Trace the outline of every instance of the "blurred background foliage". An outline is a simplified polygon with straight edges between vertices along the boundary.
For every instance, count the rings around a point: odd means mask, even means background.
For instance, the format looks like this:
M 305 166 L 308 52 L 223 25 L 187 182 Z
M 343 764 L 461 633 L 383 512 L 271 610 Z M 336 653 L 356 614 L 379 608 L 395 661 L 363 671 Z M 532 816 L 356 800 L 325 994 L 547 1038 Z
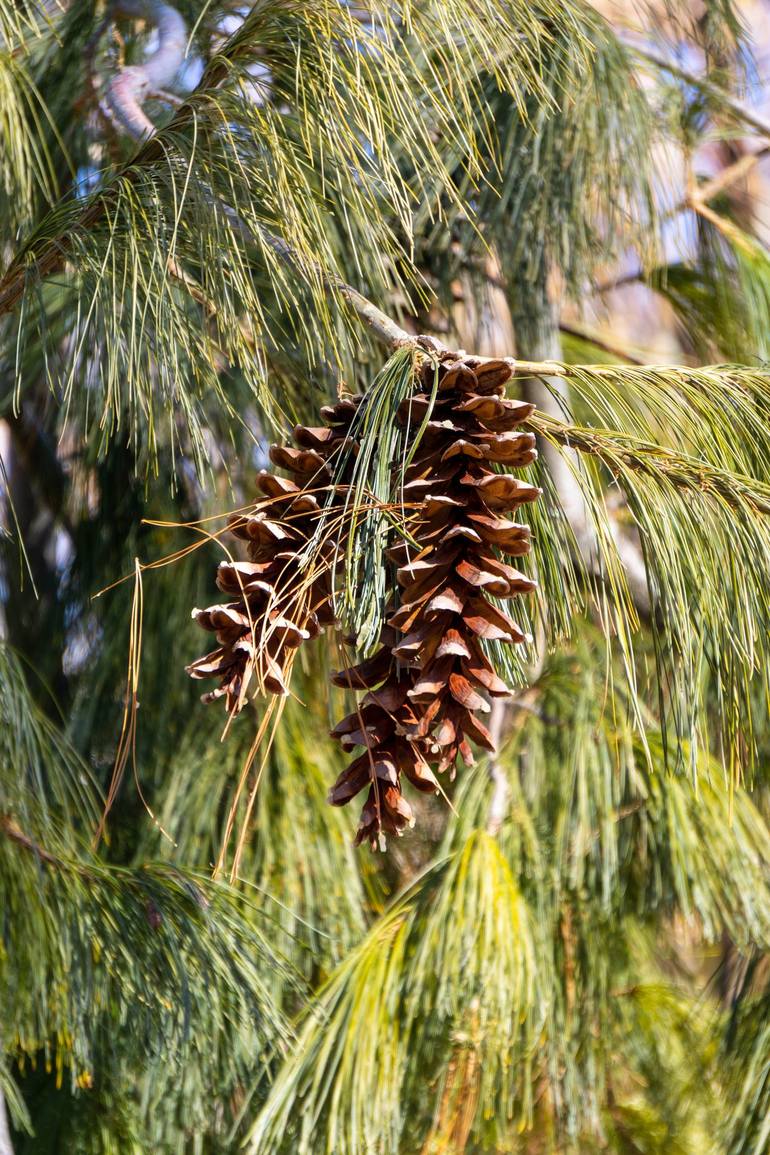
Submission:
M 341 0 L 175 3 L 151 0 L 0 1 L 0 1153 L 340 1155 L 574 1153 L 758 1155 L 770 1149 L 770 839 L 767 759 L 770 752 L 770 443 L 767 8 L 761 0 L 668 0 L 646 4 L 480 0 L 344 4 Z M 226 734 L 183 671 L 201 647 L 189 610 L 210 600 L 227 511 L 249 505 L 270 441 L 347 389 L 391 382 L 364 436 L 374 475 L 385 476 L 400 369 L 367 312 L 368 299 L 403 328 L 469 351 L 539 362 L 511 384 L 534 403 L 542 500 L 529 508 L 538 591 L 529 608 L 534 644 L 500 671 L 518 686 L 502 720 L 503 747 L 432 798 L 417 797 L 418 827 L 377 856 L 352 848 L 353 816 L 325 804 L 341 758 L 327 735 L 345 696 L 326 687 L 340 656 L 333 637 L 302 649 L 288 700 L 268 717 L 270 742 L 251 748 L 268 706 L 256 699 Z M 359 624 L 376 619 L 382 583 L 364 563 L 339 608 Z

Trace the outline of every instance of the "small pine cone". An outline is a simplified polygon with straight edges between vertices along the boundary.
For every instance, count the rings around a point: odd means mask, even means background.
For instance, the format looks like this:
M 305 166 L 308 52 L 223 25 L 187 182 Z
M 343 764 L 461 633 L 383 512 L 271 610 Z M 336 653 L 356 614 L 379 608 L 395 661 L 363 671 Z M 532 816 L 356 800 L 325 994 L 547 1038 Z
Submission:
M 326 426 L 315 428 L 297 426 L 294 431 L 295 447 L 272 445 L 269 455 L 273 464 L 293 474 L 296 480 L 286 480 L 263 470 L 256 479 L 263 498 L 249 514 L 230 516 L 230 532 L 247 543 L 248 560 L 219 563 L 216 585 L 231 600 L 192 613 L 199 626 L 215 634 L 219 646 L 187 667 L 187 672 L 195 679 L 219 677 L 220 685 L 202 697 L 205 703 L 225 696 L 228 714 L 238 714 L 244 706 L 253 678 L 259 691 L 287 695 L 288 672 L 296 648 L 333 622 L 331 578 L 335 544 L 321 535 L 314 541 L 323 509 L 341 501 L 358 446 L 348 432 L 362 398 L 356 396 L 321 410 Z M 337 476 L 337 487 L 332 493 L 332 480 Z
M 488 697 L 510 694 L 481 647 L 484 639 L 518 643 L 529 639 L 523 630 L 488 598 L 507 599 L 533 590 L 537 584 L 501 558 L 522 556 L 530 550 L 528 527 L 501 516 L 538 497 L 541 490 L 494 468 L 522 468 L 536 459 L 535 436 L 517 429 L 534 407 L 501 396 L 512 369 L 504 362 L 445 358 L 438 367 L 438 390 L 432 410 L 430 398 L 434 383 L 435 365 L 425 365 L 418 391 L 402 403 L 397 419 L 413 431 L 428 419 L 404 481 L 404 505 L 417 507 L 406 525 L 417 550 L 403 541 L 387 551 L 396 568 L 401 596 L 383 631 L 381 650 L 359 665 L 332 676 L 335 685 L 368 691 L 357 708 L 331 732 L 346 749 L 365 749 L 340 776 L 330 792 L 330 803 L 343 806 L 368 785 L 356 841 L 377 846 L 381 834 L 398 834 L 414 823 L 411 808 L 401 792 L 401 774 L 420 791 L 435 792 L 439 787 L 431 766 L 453 772 L 459 754 L 467 765 L 473 762 L 471 742 L 492 752 L 494 741 L 478 715 L 489 711 Z

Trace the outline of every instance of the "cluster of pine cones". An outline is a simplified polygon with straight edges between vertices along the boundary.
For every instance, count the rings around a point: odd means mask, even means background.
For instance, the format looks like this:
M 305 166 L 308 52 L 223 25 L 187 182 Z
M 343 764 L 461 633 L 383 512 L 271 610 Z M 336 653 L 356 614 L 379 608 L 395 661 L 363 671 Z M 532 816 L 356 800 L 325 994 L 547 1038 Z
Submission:
M 342 773 L 328 795 L 332 805 L 343 805 L 367 788 L 356 841 L 378 846 L 382 835 L 399 834 L 415 820 L 402 790 L 402 776 L 419 791 L 436 792 L 437 774 L 473 762 L 472 743 L 492 752 L 495 744 L 481 717 L 490 711 L 488 698 L 510 694 L 483 650 L 483 641 L 519 643 L 529 639 L 519 625 L 496 603 L 533 590 L 536 583 L 506 561 L 529 552 L 529 528 L 505 516 L 538 497 L 540 490 L 508 472 L 529 465 L 536 456 L 533 434 L 518 429 L 534 407 L 502 396 L 512 370 L 506 362 L 448 354 L 423 361 L 413 394 L 402 403 L 396 418 L 404 429 L 408 467 L 400 489 L 405 535 L 387 551 L 398 582 L 376 654 L 332 676 L 336 685 L 365 693 L 354 710 L 331 731 L 346 751 L 362 750 Z M 324 428 L 295 428 L 296 448 L 272 447 L 271 462 L 294 475 L 292 482 L 262 472 L 257 481 L 266 498 L 253 513 L 232 517 L 231 530 L 249 543 L 249 562 L 221 562 L 216 584 L 232 601 L 192 613 L 200 625 L 216 634 L 218 647 L 188 668 L 194 678 L 218 677 L 221 685 L 203 700 L 224 696 L 231 714 L 243 708 L 253 678 L 258 690 L 284 694 L 295 648 L 334 621 L 331 579 L 338 535 L 334 510 L 343 507 L 356 456 L 355 420 L 362 396 L 323 408 Z

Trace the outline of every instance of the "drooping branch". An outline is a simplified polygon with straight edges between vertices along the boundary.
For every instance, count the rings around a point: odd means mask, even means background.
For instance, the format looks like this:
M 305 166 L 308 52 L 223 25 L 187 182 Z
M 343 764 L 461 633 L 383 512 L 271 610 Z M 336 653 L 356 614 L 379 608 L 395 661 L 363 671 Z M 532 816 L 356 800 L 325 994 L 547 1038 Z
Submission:
M 155 129 L 141 107 L 140 101 L 151 90 L 169 82 L 183 61 L 186 36 L 184 22 L 175 9 L 159 0 L 117 0 L 114 11 L 151 20 L 158 28 L 159 46 L 143 64 L 122 69 L 109 88 L 116 121 L 143 144 L 122 174 L 128 179 L 155 164 L 165 155 L 161 144 L 154 135 Z M 66 231 L 47 241 L 38 255 L 31 246 L 12 263 L 0 281 L 0 316 L 12 311 L 23 298 L 31 272 L 42 278 L 60 273 L 66 265 L 70 250 L 70 235 L 91 229 L 105 217 L 112 202 L 108 189 L 85 208 L 77 220 L 69 224 Z M 314 265 L 310 271 L 324 283 L 330 294 L 341 296 L 384 347 L 392 349 L 411 342 L 424 343 L 424 339 L 411 334 L 370 300 L 338 276 Z M 285 240 L 262 229 L 259 235 L 229 206 L 217 198 L 217 205 L 230 222 L 249 242 L 267 245 L 283 260 L 301 270 L 307 266 Z M 175 133 L 190 121 L 194 98 L 216 87 L 227 75 L 227 53 L 226 49 L 206 72 L 192 97 L 182 103 L 170 122 L 169 129 Z M 567 380 L 576 370 L 555 359 L 535 360 L 509 359 L 517 378 L 539 377 Z M 618 366 L 592 366 L 592 372 L 617 375 Z M 753 124 L 770 138 L 770 125 L 754 118 Z M 668 62 L 646 56 L 660 67 L 668 67 Z M 446 347 L 431 338 L 433 347 L 440 350 Z M 682 71 L 671 66 L 670 70 L 678 74 Z
M 159 46 L 143 64 L 122 69 L 109 85 L 108 94 L 116 121 L 143 144 L 121 175 L 129 180 L 165 157 L 164 148 L 155 135 L 155 129 L 141 107 L 141 100 L 151 91 L 169 83 L 184 58 L 186 32 L 183 19 L 175 9 L 160 0 L 116 0 L 112 11 L 148 20 L 157 27 Z M 91 229 L 106 216 L 113 201 L 107 189 L 83 209 L 79 217 L 56 236 L 46 240 L 40 252 L 34 253 L 34 242 L 28 245 L 10 265 L 0 280 L 0 316 L 13 312 L 24 296 L 30 275 L 44 278 L 61 273 L 70 254 L 71 235 Z M 359 292 L 336 275 L 317 269 L 329 292 L 342 297 L 382 344 L 391 349 L 416 339 Z M 178 107 L 167 128 L 174 134 L 189 124 L 196 100 L 219 85 L 228 76 L 229 52 L 225 47 L 206 70 L 195 92 Z M 735 114 L 770 139 L 770 124 L 727 98 L 721 90 L 651 52 L 638 53 L 654 65 L 705 89 L 713 88 Z M 542 376 L 560 378 L 568 376 L 569 369 L 559 362 L 518 360 L 513 363 L 516 377 Z M 261 239 L 286 260 L 300 264 L 287 242 L 278 237 L 263 235 Z M 237 215 L 227 205 L 220 206 L 230 220 Z
M 186 31 L 182 20 L 169 5 L 151 0 L 120 0 L 114 10 L 133 15 L 143 15 L 157 23 L 160 46 L 143 65 L 122 69 L 108 87 L 109 108 L 114 123 L 143 144 L 121 175 L 128 180 L 150 168 L 165 156 L 154 126 L 141 107 L 141 101 L 150 91 L 173 78 L 183 59 Z M 0 316 L 11 313 L 21 302 L 31 276 L 43 279 L 63 272 L 70 254 L 72 236 L 92 229 L 108 215 L 113 199 L 108 188 L 94 199 L 66 229 L 45 243 L 37 254 L 32 241 L 10 264 L 0 282 Z M 309 271 L 319 278 L 331 294 L 341 296 L 382 344 L 391 349 L 413 341 L 414 337 L 351 285 L 335 274 L 314 264 Z M 211 197 L 230 224 L 247 242 L 266 245 L 285 262 L 300 271 L 307 266 L 285 240 L 263 229 L 257 234 L 237 212 L 211 192 Z M 194 94 L 178 108 L 168 127 L 170 132 L 177 132 L 190 122 L 194 99 L 217 87 L 227 74 L 227 54 L 224 50 L 205 73 Z M 183 271 L 172 266 L 171 275 L 187 284 Z
M 91 229 L 106 216 L 113 200 L 106 189 L 60 234 L 46 241 L 41 251 L 35 255 L 32 244 L 13 261 L 0 281 L 0 316 L 11 313 L 23 298 L 31 272 L 41 279 L 60 273 L 66 266 L 73 234 Z M 129 85 L 118 86 L 118 99 L 123 101 L 121 116 L 139 129 L 136 110 L 125 103 L 127 88 L 135 101 L 149 90 L 147 76 L 153 84 L 171 68 L 176 54 L 175 71 L 179 64 L 180 39 L 184 23 L 169 5 L 153 0 L 121 0 L 115 10 L 162 20 L 166 42 L 139 69 L 145 80 L 132 80 Z M 425 344 L 426 338 L 411 334 L 375 304 L 341 278 L 317 265 L 310 270 L 324 283 L 329 293 L 343 298 L 380 343 L 391 350 L 409 343 Z M 250 241 L 269 246 L 281 259 L 301 270 L 308 267 L 285 240 L 262 229 L 259 235 L 229 206 L 218 199 L 217 204 L 230 223 Z M 177 132 L 189 123 L 195 98 L 216 87 L 227 75 L 227 53 L 225 49 L 207 70 L 194 94 L 179 106 L 169 125 L 170 131 Z M 516 378 L 538 377 L 567 380 L 581 371 L 579 366 L 567 365 L 557 359 L 529 360 L 509 358 Z M 147 169 L 164 157 L 163 147 L 157 136 L 147 139 L 144 129 L 155 130 L 140 107 L 143 120 L 141 136 L 144 142 L 122 174 L 127 180 Z M 591 373 L 617 378 L 623 367 L 591 365 Z M 681 70 L 649 54 L 643 54 L 658 66 L 684 76 Z M 770 138 L 770 125 L 755 117 L 751 123 Z M 434 350 L 447 348 L 434 338 L 428 338 Z
M 567 322 L 560 318 L 559 329 L 562 334 L 590 344 L 613 357 L 617 357 L 628 363 L 641 366 L 645 363 L 643 359 L 628 349 L 621 343 L 609 337 L 604 333 L 585 325 L 573 321 Z

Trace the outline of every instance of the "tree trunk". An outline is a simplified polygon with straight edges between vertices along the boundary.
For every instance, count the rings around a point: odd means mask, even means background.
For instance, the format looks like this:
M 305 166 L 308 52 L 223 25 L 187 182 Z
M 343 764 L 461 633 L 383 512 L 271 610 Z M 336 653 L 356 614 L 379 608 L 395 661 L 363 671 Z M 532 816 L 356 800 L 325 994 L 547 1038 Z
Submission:
M 599 562 L 596 533 L 576 476 L 582 465 L 576 452 L 541 442 L 539 447 L 565 517 L 573 533 L 578 552 L 585 567 L 598 572 Z M 520 302 L 514 302 L 511 309 L 515 331 L 517 355 L 520 359 L 544 361 L 549 360 L 561 361 L 563 356 L 560 335 L 558 306 L 550 299 L 544 277 L 540 283 L 532 286 Z M 609 517 L 609 525 L 619 557 L 622 562 L 629 590 L 639 613 L 645 617 L 650 613 L 650 604 L 646 569 L 637 537 L 624 532 L 615 518 Z M 523 396 L 540 410 L 562 420 L 569 408 L 569 384 L 562 378 L 533 378 L 523 383 Z
M 0 1155 L 14 1155 L 11 1139 L 10 1130 L 4 1096 L 0 1088 Z
M 550 300 L 544 276 L 541 283 L 531 286 L 519 301 L 513 302 L 511 308 L 515 334 L 517 355 L 520 359 L 561 361 L 562 353 L 557 305 Z M 581 491 L 575 479 L 575 471 L 580 468 L 576 452 L 559 449 L 544 441 L 539 447 L 565 516 L 572 530 L 581 556 L 586 564 L 595 565 L 595 538 Z M 563 420 L 569 400 L 567 383 L 561 378 L 533 378 L 523 382 L 523 397 L 545 413 Z

